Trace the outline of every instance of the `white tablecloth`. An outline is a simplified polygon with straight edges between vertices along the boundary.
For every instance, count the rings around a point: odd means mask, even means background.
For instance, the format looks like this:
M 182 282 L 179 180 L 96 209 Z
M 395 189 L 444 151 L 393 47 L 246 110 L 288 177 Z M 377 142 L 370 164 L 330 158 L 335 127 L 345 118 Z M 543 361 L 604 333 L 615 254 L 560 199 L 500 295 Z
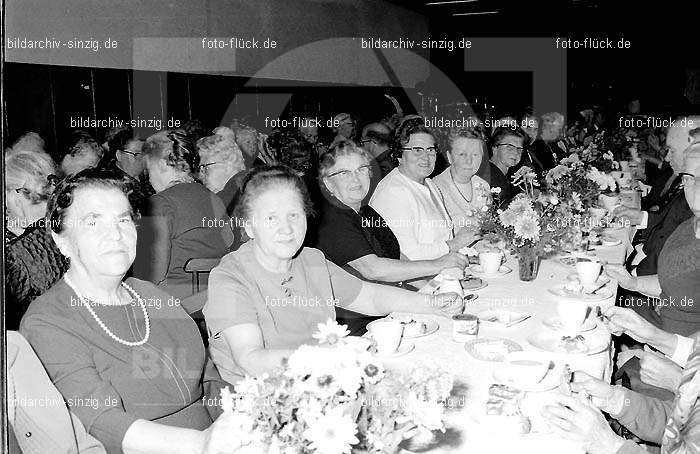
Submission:
M 508 436 L 480 425 L 489 387 L 494 382 L 493 373 L 500 363 L 481 361 L 466 353 L 463 343 L 452 341 L 452 321 L 444 316 L 414 316 L 438 322 L 440 326 L 437 332 L 428 336 L 408 341 L 415 343 L 415 349 L 405 356 L 383 361 L 386 367 L 405 370 L 432 362 L 446 369 L 453 374 L 458 388 L 466 391 L 462 400 L 454 399 L 455 408 L 449 411 L 449 429 L 446 434 L 438 434 L 437 444 L 410 448 L 416 452 L 445 453 L 462 453 L 466 452 L 483 453 L 573 453 L 582 451 L 579 447 L 543 431 L 522 436 Z M 464 312 L 477 314 L 488 309 L 507 308 L 532 314 L 530 319 L 509 328 L 499 328 L 484 324 L 479 327 L 479 337 L 503 337 L 517 342 L 526 350 L 537 350 L 526 341 L 533 334 L 544 329 L 543 320 L 556 314 L 557 297 L 547 290 L 553 286 L 563 283 L 568 275 L 575 272 L 574 266 L 567 266 L 555 259 L 541 261 L 538 278 L 530 282 L 519 281 L 517 258 L 512 258 L 505 264 L 514 271 L 500 278 L 487 279 L 488 287 L 474 292 L 479 295 L 477 300 L 468 302 Z M 593 375 L 609 381 L 612 368 L 611 348 L 595 355 L 566 355 L 563 359 L 575 370 L 584 370 Z M 621 229 L 612 234 L 626 241 L 621 245 L 597 250 L 596 254 L 610 262 L 622 263 L 629 246 L 630 229 Z M 611 334 L 600 324 L 594 330 L 585 334 L 609 343 Z M 613 305 L 617 286 L 614 280 L 607 285 L 614 295 L 609 298 L 592 304 L 606 308 Z M 526 397 L 531 408 L 539 408 L 537 403 L 546 398 L 546 393 L 532 393 Z M 541 429 L 541 421 L 532 421 Z

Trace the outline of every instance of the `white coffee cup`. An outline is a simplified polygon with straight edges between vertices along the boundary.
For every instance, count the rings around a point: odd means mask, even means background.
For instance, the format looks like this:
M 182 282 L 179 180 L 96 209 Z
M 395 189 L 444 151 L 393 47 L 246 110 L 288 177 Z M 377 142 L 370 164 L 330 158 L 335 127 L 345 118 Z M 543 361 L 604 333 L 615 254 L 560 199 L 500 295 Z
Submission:
M 480 265 L 484 274 L 497 274 L 502 262 L 503 255 L 499 252 L 483 252 L 479 254 L 479 259 Z
M 376 344 L 376 347 L 379 354 L 391 354 L 396 352 L 401 342 L 403 331 L 403 324 L 396 320 L 389 319 L 387 320 L 378 320 L 368 325 L 369 331 Z
M 511 380 L 513 383 L 528 386 L 536 385 L 541 380 L 549 370 L 550 360 L 547 354 L 543 354 L 539 352 L 522 351 L 518 352 L 513 352 L 506 355 L 503 366 L 503 372 L 507 379 Z
M 602 264 L 598 261 L 586 260 L 578 260 L 576 264 L 576 269 L 580 285 L 590 285 L 594 284 L 597 280 L 601 272 L 602 268 Z
M 586 318 L 588 310 L 588 306 L 586 302 L 562 299 L 557 304 L 557 312 L 561 324 L 565 332 L 572 333 L 578 333 Z

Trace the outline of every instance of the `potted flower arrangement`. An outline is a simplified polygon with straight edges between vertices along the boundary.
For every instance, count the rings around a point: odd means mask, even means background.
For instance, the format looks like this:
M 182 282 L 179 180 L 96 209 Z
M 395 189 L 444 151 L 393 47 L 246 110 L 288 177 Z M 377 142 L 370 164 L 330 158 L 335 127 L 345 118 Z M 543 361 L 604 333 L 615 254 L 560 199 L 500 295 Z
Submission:
M 423 367 L 408 374 L 401 374 L 386 370 L 366 349 L 367 345 L 354 338 L 348 338 L 347 328 L 329 319 L 326 324 L 319 324 L 319 331 L 313 335 L 319 341 L 318 345 L 304 345 L 294 352 L 280 371 L 256 377 L 247 377 L 230 391 L 226 387 L 221 394 L 223 411 L 236 419 L 238 429 L 231 434 L 243 441 L 244 446 L 241 452 L 338 454 L 363 453 L 397 453 L 401 441 L 419 433 L 445 429 L 445 404 L 453 386 L 452 376 L 440 370 Z
M 522 193 L 518 194 L 505 208 L 501 208 L 499 187 L 493 189 L 493 200 L 479 218 L 481 233 L 488 237 L 494 236 L 504 240 L 518 255 L 520 280 L 529 281 L 536 279 L 539 267 L 539 260 L 543 257 L 573 248 L 582 241 L 580 228 L 584 209 L 581 196 L 574 191 L 570 193 L 560 192 L 540 191 L 535 173 L 528 167 L 522 167 L 513 177 L 513 183 L 522 189 Z

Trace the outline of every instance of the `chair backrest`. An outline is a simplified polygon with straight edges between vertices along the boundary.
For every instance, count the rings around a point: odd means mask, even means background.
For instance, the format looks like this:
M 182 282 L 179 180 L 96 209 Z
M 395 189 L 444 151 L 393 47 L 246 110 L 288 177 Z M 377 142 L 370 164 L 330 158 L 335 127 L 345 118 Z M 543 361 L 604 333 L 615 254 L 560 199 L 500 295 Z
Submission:
M 199 275 L 203 273 L 209 273 L 212 269 L 218 265 L 221 259 L 219 258 L 191 258 L 185 263 L 184 268 L 185 272 L 192 273 L 192 294 L 200 292 L 200 288 Z

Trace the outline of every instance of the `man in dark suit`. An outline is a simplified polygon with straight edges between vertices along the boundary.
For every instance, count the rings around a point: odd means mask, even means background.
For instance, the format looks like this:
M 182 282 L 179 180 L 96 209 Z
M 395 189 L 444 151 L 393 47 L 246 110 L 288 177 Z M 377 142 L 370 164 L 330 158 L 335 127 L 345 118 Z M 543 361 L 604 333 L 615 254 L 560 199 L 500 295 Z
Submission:
M 670 189 L 657 201 L 658 211 L 643 211 L 625 207 L 620 207 L 613 212 L 616 217 L 628 220 L 632 225 L 636 225 L 638 229 L 635 250 L 630 256 L 627 263 L 628 271 L 635 276 L 649 276 L 657 274 L 657 267 L 658 257 L 665 244 L 666 240 L 675 230 L 682 223 L 693 215 L 684 196 L 680 178 L 676 178 L 679 183 L 670 185 Z M 669 149 L 666 159 L 676 175 L 682 172 L 685 152 L 696 139 L 694 128 L 700 125 L 700 117 L 690 117 L 685 123 L 689 127 L 672 127 L 667 130 L 667 139 L 666 143 Z M 625 292 L 625 304 L 629 304 L 634 310 L 651 322 L 659 326 L 660 319 L 648 297 L 632 292 Z

